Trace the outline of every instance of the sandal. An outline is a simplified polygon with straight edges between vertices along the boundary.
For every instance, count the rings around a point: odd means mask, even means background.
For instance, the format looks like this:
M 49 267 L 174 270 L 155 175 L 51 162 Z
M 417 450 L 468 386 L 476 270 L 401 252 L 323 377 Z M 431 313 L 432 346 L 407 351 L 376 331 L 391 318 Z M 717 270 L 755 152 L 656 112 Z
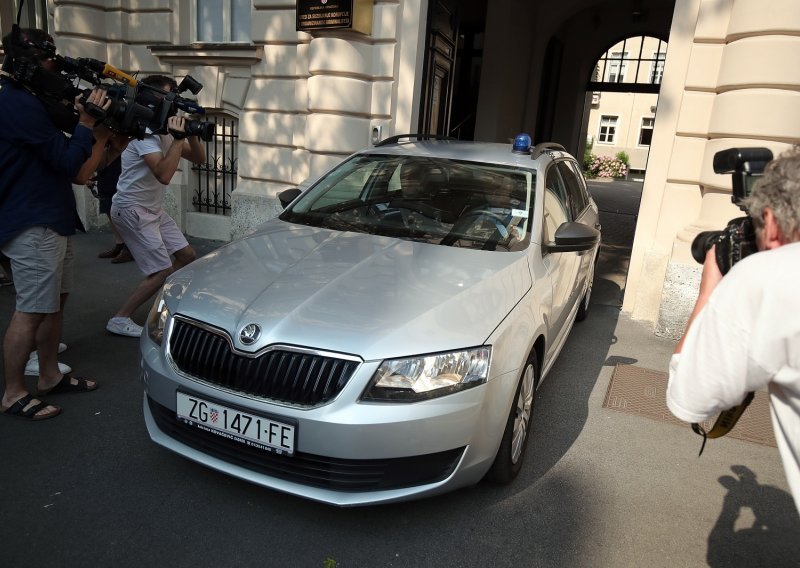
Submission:
M 39 403 L 31 405 L 33 400 L 35 400 L 33 395 L 27 394 L 8 407 L 2 407 L 0 404 L 0 412 L 5 415 L 12 417 L 33 421 L 37 421 L 44 420 L 55 417 L 61 413 L 61 408 L 47 403 L 43 401 L 39 401 Z M 55 408 L 57 411 L 42 415 L 38 413 L 48 406 Z
M 89 386 L 89 381 L 82 377 L 73 377 L 69 374 L 63 374 L 61 380 L 52 387 L 37 391 L 37 395 L 42 395 L 64 393 L 81 393 L 95 390 L 99 387 L 96 382 L 93 386 Z

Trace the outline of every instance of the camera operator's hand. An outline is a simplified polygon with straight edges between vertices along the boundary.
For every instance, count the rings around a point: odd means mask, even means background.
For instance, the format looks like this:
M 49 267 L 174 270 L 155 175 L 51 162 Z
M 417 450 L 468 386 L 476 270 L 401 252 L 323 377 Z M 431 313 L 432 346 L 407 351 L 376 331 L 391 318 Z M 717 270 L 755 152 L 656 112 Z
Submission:
M 90 104 L 100 108 L 104 113 L 111 105 L 111 100 L 107 98 L 105 89 L 94 88 L 85 100 L 87 106 Z M 80 95 L 75 98 L 75 107 L 79 114 L 79 123 L 87 128 L 94 129 L 97 118 L 87 111 L 86 106 L 81 101 L 84 95 Z
M 182 116 L 175 115 L 168 118 L 167 124 L 168 132 L 177 140 L 182 140 L 187 137 L 185 130 L 185 118 Z
M 706 300 L 723 277 L 723 275 L 717 263 L 715 251 L 716 244 L 707 251 L 703 267 L 700 284 L 698 301 L 705 296 Z

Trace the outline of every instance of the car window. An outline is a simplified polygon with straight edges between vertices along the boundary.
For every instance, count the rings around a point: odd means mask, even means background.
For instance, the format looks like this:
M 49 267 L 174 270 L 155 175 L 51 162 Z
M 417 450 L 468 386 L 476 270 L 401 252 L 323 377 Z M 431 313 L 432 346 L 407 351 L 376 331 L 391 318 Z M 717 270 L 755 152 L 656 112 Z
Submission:
M 571 220 L 570 215 L 569 203 L 567 190 L 563 180 L 557 168 L 553 166 L 548 171 L 545 184 L 544 204 L 543 215 L 544 220 L 543 227 L 544 233 L 542 242 L 549 243 L 553 242 L 555 231 L 562 223 L 567 222 Z
M 569 194 L 571 211 L 573 220 L 578 218 L 588 205 L 588 202 L 585 196 L 583 188 L 574 170 L 569 161 L 563 161 L 556 164 L 566 185 Z
M 535 171 L 513 166 L 470 162 L 425 156 L 369 155 L 358 156 L 344 163 L 322 178 L 280 216 L 287 221 L 326 227 L 330 229 L 383 235 L 441 245 L 485 250 L 510 251 L 524 249 L 530 241 Z
M 590 202 L 590 197 L 585 178 L 581 169 L 578 163 L 571 160 L 567 162 L 573 170 L 580 184 L 582 190 L 583 198 L 588 206 L 589 200 Z

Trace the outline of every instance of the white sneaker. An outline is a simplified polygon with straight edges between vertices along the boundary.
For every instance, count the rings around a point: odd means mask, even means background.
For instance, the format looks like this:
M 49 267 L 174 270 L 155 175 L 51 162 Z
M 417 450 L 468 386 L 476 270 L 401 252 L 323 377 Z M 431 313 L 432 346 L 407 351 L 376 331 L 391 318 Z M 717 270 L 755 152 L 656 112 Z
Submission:
M 38 352 L 39 351 L 35 350 L 30 354 L 29 359 L 30 361 L 34 360 L 38 360 Z M 57 353 L 61 353 L 67 349 L 67 345 L 63 343 L 59 343 Z
M 138 325 L 130 317 L 112 317 L 108 322 L 106 326 L 107 331 L 119 335 L 131 337 L 139 337 L 143 331 L 143 327 Z
M 38 355 L 36 359 L 32 358 L 27 362 L 24 373 L 26 375 L 30 375 L 39 376 L 39 362 Z M 72 368 L 66 364 L 60 362 L 58 363 L 59 371 L 63 374 L 67 374 L 71 372 Z

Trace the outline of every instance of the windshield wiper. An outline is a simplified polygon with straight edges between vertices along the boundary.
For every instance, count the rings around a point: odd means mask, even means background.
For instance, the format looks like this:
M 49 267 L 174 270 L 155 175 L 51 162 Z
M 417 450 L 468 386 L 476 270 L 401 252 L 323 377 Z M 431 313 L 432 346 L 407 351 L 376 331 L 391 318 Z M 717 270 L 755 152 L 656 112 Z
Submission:
M 337 230 L 353 231 L 354 232 L 371 234 L 373 232 L 368 224 L 364 223 L 359 223 L 346 219 L 340 217 L 336 215 L 332 215 L 321 218 L 321 226 L 332 229 Z

